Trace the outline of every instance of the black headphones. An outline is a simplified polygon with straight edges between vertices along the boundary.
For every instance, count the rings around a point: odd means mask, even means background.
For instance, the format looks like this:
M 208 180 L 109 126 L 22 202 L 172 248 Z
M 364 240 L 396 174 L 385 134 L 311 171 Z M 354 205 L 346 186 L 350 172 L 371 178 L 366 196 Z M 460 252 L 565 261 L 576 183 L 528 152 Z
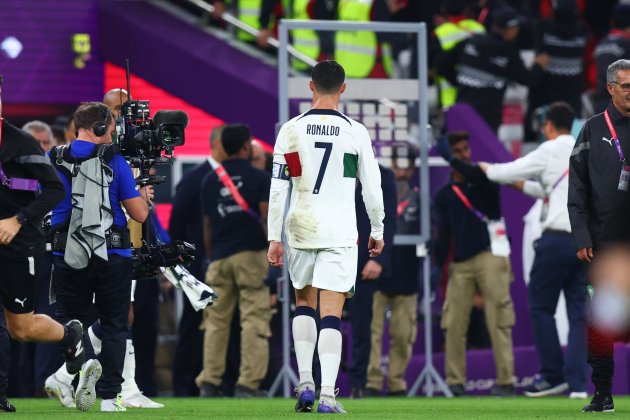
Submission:
M 108 107 L 103 104 L 98 104 L 97 107 L 100 110 L 104 117 L 104 120 L 101 122 L 95 122 L 92 127 L 94 133 L 98 138 L 106 134 L 109 123 L 112 118 L 111 113 Z

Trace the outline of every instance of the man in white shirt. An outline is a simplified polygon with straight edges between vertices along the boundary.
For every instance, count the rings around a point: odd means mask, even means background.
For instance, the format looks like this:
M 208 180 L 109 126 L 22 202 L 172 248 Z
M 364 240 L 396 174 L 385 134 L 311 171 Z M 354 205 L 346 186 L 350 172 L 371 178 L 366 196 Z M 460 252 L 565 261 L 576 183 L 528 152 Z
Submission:
M 311 412 L 314 404 L 315 388 L 312 376 L 312 359 L 318 335 L 316 324 L 318 296 L 320 323 L 318 350 L 321 367 L 321 388 L 318 413 L 346 413 L 335 398 L 335 385 L 341 357 L 341 314 L 345 299 L 353 294 L 357 270 L 357 230 L 354 194 L 357 178 L 361 182 L 363 198 L 371 226 L 371 233 L 367 244 L 360 244 L 364 253 L 367 246 L 370 257 L 378 256 L 383 248 L 383 225 L 384 211 L 379 169 L 366 127 L 337 111 L 340 98 L 346 87 L 344 70 L 336 61 L 322 61 L 313 68 L 310 88 L 313 93 L 313 106 L 311 110 L 294 118 L 282 126 L 275 144 L 268 217 L 269 261 L 272 266 L 281 266 L 283 262 L 282 228 L 284 223 L 288 246 L 287 255 L 289 272 L 296 294 L 296 307 L 292 328 L 300 380 L 296 412 Z M 289 209 L 285 219 L 284 211 L 290 185 L 292 189 Z
M 534 383 L 525 389 L 525 394 L 532 397 L 560 394 L 569 389 L 571 398 L 586 398 L 587 323 L 586 318 L 586 307 L 587 297 L 585 272 L 582 264 L 575 256 L 567 205 L 569 159 L 576 141 L 570 134 L 575 113 L 567 103 L 557 102 L 552 104 L 546 114 L 543 132 L 547 141 L 525 156 L 512 162 L 501 164 L 480 163 L 488 178 L 498 183 L 514 184 L 526 194 L 543 200 L 541 219 L 542 236 L 535 244 L 535 258 L 528 287 L 528 298 L 534 336 L 541 369 Z M 567 357 L 564 363 L 554 317 L 561 290 L 565 294 L 570 328 L 568 340 Z

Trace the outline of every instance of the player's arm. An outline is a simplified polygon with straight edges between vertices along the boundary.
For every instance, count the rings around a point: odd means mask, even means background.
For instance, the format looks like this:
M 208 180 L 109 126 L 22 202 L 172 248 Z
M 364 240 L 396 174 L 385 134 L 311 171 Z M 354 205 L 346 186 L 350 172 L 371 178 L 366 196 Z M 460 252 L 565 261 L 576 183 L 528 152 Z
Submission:
M 362 193 L 363 199 L 371 225 L 371 232 L 368 247 L 371 257 L 377 256 L 381 253 L 384 243 L 383 239 L 384 229 L 383 220 L 385 216 L 380 172 L 376 158 L 374 153 L 369 135 L 366 129 L 363 126 L 360 140 L 358 162 L 358 176 L 362 186 Z
M 285 129 L 284 125 L 279 134 L 274 147 L 274 151 L 272 175 L 270 187 L 267 224 L 267 234 L 270 245 L 268 252 L 268 259 L 272 266 L 281 266 L 283 263 L 283 248 L 281 242 L 281 238 L 284 215 L 289 188 L 290 176 L 285 156 L 285 146 L 284 133 Z

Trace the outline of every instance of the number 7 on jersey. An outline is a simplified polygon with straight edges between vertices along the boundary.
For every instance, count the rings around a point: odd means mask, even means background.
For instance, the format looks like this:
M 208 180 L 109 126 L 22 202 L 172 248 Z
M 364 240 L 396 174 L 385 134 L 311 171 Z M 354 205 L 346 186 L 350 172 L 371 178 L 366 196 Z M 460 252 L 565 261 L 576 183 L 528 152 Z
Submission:
M 315 142 L 315 148 L 321 148 L 325 149 L 324 154 L 322 161 L 316 181 L 313 192 L 313 194 L 318 194 L 320 190 L 324 175 L 328 164 L 332 149 L 333 144 L 329 142 Z

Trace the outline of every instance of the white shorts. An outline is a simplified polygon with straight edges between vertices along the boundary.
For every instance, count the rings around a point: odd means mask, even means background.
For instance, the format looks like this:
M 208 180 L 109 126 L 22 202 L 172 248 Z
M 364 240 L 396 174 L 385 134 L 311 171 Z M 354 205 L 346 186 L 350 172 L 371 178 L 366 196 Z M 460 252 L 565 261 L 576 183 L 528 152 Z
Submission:
M 354 293 L 357 270 L 358 251 L 357 246 L 320 249 L 297 249 L 289 246 L 287 252 L 289 274 L 294 288 L 300 290 L 307 286 L 312 286 L 319 289 L 334 291 L 346 294 L 346 297 L 351 297 Z

